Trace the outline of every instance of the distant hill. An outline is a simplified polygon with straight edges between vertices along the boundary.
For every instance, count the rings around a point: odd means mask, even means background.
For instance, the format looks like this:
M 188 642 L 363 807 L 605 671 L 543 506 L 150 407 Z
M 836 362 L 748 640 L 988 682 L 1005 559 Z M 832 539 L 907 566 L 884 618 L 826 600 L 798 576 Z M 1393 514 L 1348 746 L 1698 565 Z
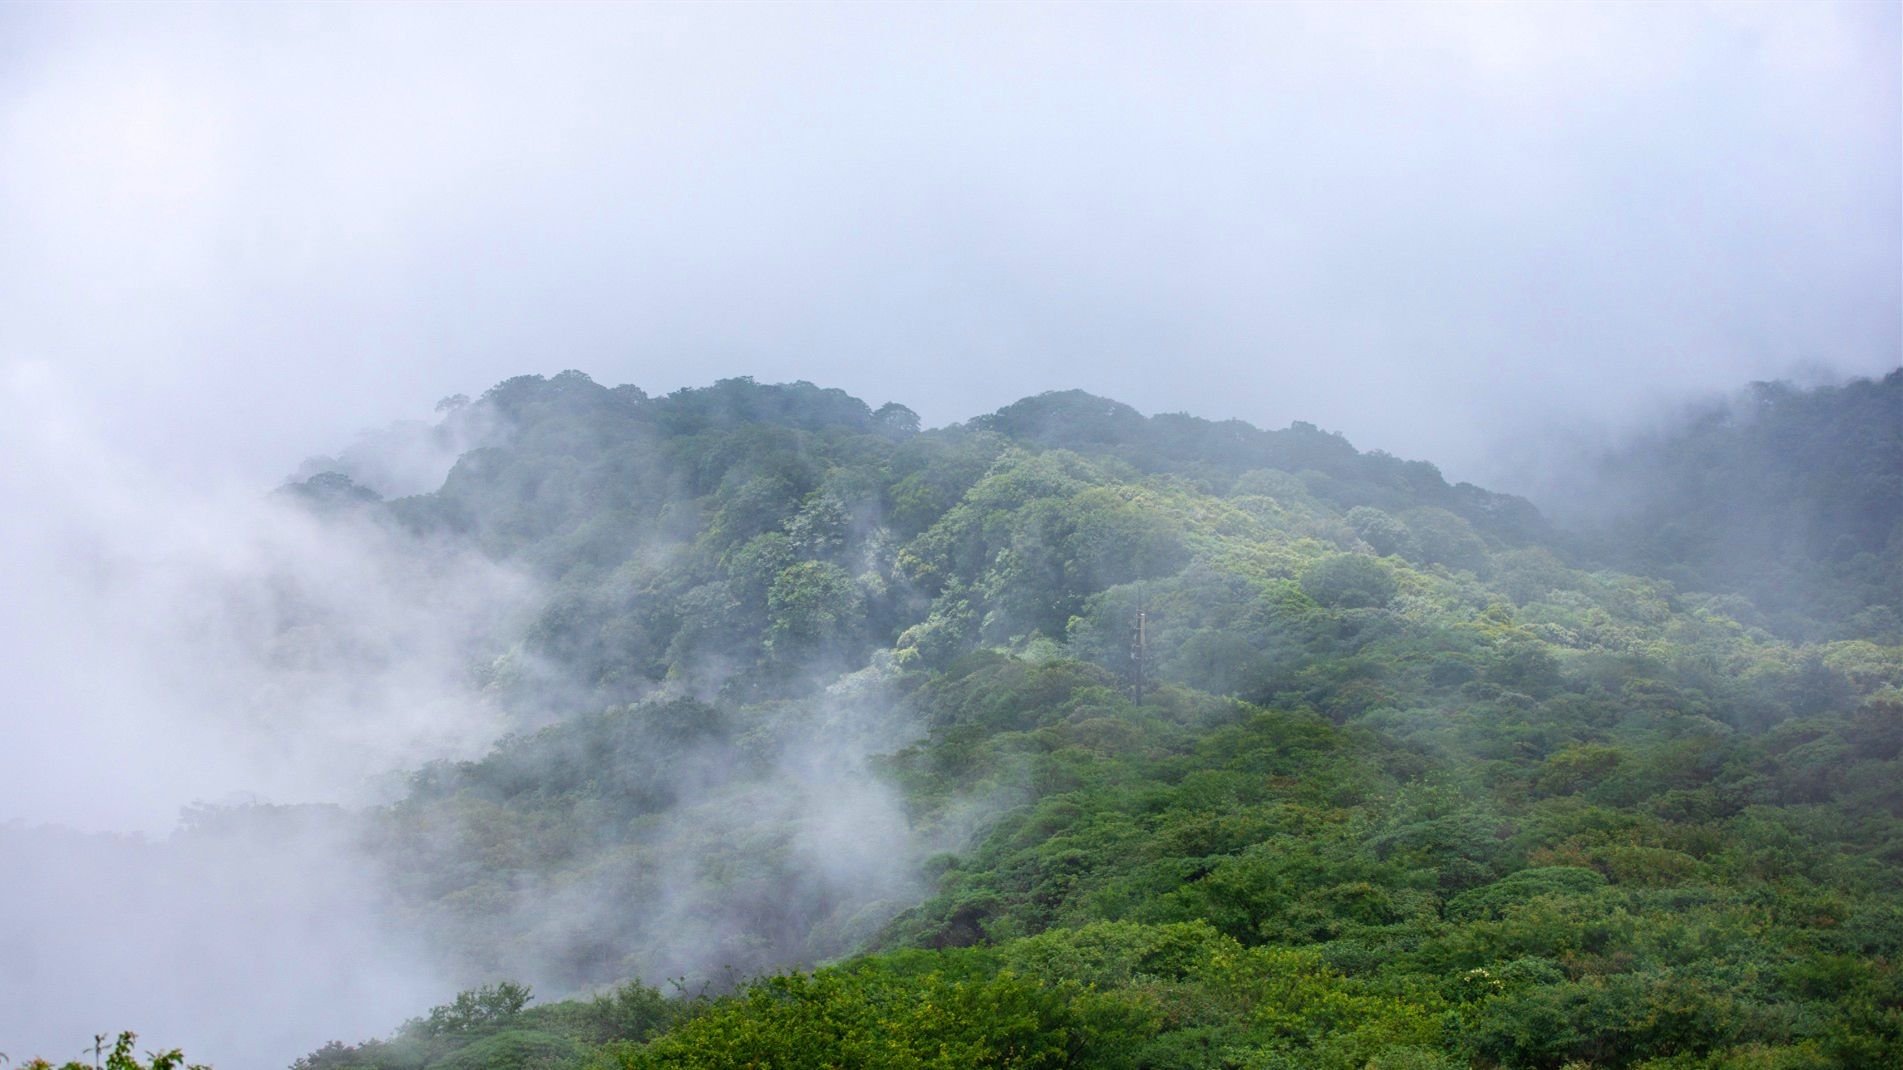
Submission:
M 1749 603 L 1734 603 L 1741 616 L 1796 637 L 1897 636 L 1903 627 L 1903 369 L 1883 377 L 1802 391 L 1784 383 L 1755 383 L 1739 397 L 1694 412 L 1682 423 L 1603 457 L 1585 476 L 1599 522 L 1583 544 L 1591 555 L 1628 570 L 1668 578 L 1689 590 L 1736 593 Z

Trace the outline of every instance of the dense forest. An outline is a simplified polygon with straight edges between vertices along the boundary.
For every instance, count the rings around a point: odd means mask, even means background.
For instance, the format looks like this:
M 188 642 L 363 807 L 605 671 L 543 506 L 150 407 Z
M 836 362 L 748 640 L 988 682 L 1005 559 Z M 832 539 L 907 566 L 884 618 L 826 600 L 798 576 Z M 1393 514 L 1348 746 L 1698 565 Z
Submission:
M 737 379 L 657 397 L 571 373 L 509 380 L 411 433 L 461 453 L 438 489 L 384 498 L 375 449 L 345 454 L 279 492 L 302 507 L 429 547 L 472 547 L 537 579 L 545 593 L 532 621 L 472 667 L 487 697 L 519 727 L 481 759 L 418 768 L 391 805 L 338 815 L 389 880 L 396 913 L 447 955 L 470 986 L 379 1039 L 342 1038 L 300 1059 L 296 1069 L 858 1067 L 1821 1070 L 1903 1065 L 1903 374 L 1812 390 L 1769 383 L 1579 472 L 1597 511 L 1559 527 L 1533 506 L 1299 423 L 1280 431 L 1136 409 L 1076 391 L 1044 394 L 935 431 L 900 404 L 874 408 L 837 390 Z M 283 807 L 200 812 L 199 828 L 287 820 Z

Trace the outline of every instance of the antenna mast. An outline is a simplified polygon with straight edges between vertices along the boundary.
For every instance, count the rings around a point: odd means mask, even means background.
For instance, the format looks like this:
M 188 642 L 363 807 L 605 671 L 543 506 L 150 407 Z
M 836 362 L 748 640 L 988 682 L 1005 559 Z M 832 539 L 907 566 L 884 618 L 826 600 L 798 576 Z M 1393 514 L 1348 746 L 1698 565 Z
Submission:
M 1133 690 L 1135 702 L 1140 705 L 1143 700 L 1145 684 L 1146 622 L 1143 586 L 1140 581 L 1137 586 L 1137 607 L 1135 633 L 1134 656 L 1135 669 Z

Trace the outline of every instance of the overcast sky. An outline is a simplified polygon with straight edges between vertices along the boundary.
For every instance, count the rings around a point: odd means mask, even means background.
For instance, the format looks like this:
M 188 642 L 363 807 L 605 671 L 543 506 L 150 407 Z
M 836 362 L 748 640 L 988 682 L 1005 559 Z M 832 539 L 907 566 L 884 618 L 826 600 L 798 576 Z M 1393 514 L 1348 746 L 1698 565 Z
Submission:
M 427 413 L 437 397 L 570 367 L 658 392 L 739 374 L 840 386 L 875 404 L 898 399 L 940 425 L 1045 389 L 1080 387 L 1137 405 L 1277 425 L 1304 418 L 1373 446 L 1477 475 L 1529 423 L 1554 417 L 1613 420 L 1663 400 L 1783 374 L 1877 374 L 1899 363 L 1899 7 L 1894 3 L 1682 5 L 492 5 L 0 5 L 0 352 L 10 420 L 57 394 L 64 411 L 158 473 L 272 484 L 306 455 L 334 451 L 360 429 Z

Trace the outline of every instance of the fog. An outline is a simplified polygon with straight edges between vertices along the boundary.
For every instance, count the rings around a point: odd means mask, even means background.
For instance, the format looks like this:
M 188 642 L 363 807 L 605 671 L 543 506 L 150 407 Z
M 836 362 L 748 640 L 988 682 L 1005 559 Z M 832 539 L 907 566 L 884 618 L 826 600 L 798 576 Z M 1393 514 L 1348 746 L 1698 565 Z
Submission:
M 0 1051 L 65 1060 L 92 1034 L 133 1027 L 158 1044 L 188 1044 L 228 1066 L 278 1066 L 341 1031 L 387 1030 L 393 1007 L 428 1005 L 449 982 L 413 935 L 386 923 L 383 882 L 346 810 L 306 806 L 228 822 L 207 811 L 173 834 L 187 805 L 368 804 L 388 799 L 407 770 L 426 760 L 479 755 L 504 728 L 504 717 L 481 695 L 473 658 L 518 628 L 536 587 L 523 576 L 464 550 L 415 544 L 358 516 L 313 512 L 254 488 L 213 488 L 168 481 L 141 458 L 113 451 L 90 414 L 50 368 L 19 364 L 0 383 L 0 401 L 12 415 L 0 428 L 0 490 L 14 506 L 0 541 L 12 577 L 2 621 L 7 654 L 0 847 L 9 875 L 0 896 Z
M 630 6 L 99 5 L 0 7 L 0 433 L 6 670 L 0 701 L 0 836 L 11 877 L 0 911 L 0 1051 L 67 1058 L 70 1037 L 129 1026 L 200 1059 L 279 1065 L 324 1039 L 380 1033 L 464 979 L 381 914 L 382 875 L 364 861 L 342 810 L 287 810 L 283 836 L 173 829 L 192 803 L 361 804 L 386 800 L 421 762 L 478 755 L 512 726 L 485 693 L 479 671 L 543 593 L 532 578 L 468 550 L 414 546 L 347 512 L 310 514 L 269 493 L 286 478 L 337 467 L 389 497 L 431 489 L 487 428 L 441 437 L 422 429 L 438 398 L 568 367 L 658 393 L 730 376 L 816 381 L 947 424 L 1046 389 L 1082 388 L 1138 407 L 1278 426 L 1303 419 L 1461 478 L 1553 493 L 1553 460 L 1755 378 L 1879 375 L 1903 359 L 1903 89 L 1896 5 Z M 905 845 L 888 799 L 858 766 L 870 740 L 834 753 L 777 755 L 762 783 L 818 785 L 779 803 L 790 858 L 848 857 L 816 878 L 894 895 Z M 655 956 L 668 969 L 712 969 L 687 949 L 715 938 L 695 931 Z M 589 896 L 573 892 L 551 928 L 589 925 Z M 667 901 L 653 925 L 694 917 L 696 899 Z
M 282 814 L 260 828 L 206 830 L 159 841 L 0 825 L 0 846 L 10 870 L 0 918 L 0 959 L 5 962 L 0 1032 L 15 1059 L 89 1060 L 92 1037 L 131 1028 L 141 1036 L 141 1051 L 182 1046 L 192 1059 L 223 1067 L 281 1067 L 334 1036 L 385 1033 L 405 1015 L 444 999 L 449 976 L 415 934 L 388 920 L 377 880 L 367 873 L 341 814 L 318 810 Z
M 113 437 L 188 475 L 229 468 L 266 481 L 362 428 L 423 414 L 440 395 L 567 367 L 660 392 L 729 375 L 811 380 L 915 407 L 930 425 L 965 418 L 1043 389 L 1079 387 L 1136 405 L 1277 426 L 1301 418 L 1467 479 L 1490 476 L 1495 454 L 1556 419 L 1616 420 L 1644 405 L 1806 369 L 1876 374 L 1899 362 L 1899 19 L 1895 4 L 1796 5 L 771 6 L 707 9 L 683 6 L 10 6 L 0 17 L 0 218 L 10 238 L 0 258 L 0 355 L 55 362 L 114 415 Z
M 255 489 L 191 490 L 167 482 L 138 458 L 105 450 L 100 432 L 47 375 L 17 368 L 1 395 L 13 417 L 0 432 L 0 444 L 12 462 L 0 487 L 19 508 L 4 532 L 6 559 L 20 566 L 8 599 L 6 640 L 12 659 L 7 740 L 0 771 L 10 788 L 5 819 L 60 822 L 91 830 L 167 831 L 184 803 L 199 801 L 343 802 L 376 798 L 375 776 L 434 758 L 477 754 L 502 730 L 501 717 L 483 701 L 471 660 L 519 629 L 535 589 L 528 579 L 471 552 L 416 544 L 355 516 L 314 513 Z

